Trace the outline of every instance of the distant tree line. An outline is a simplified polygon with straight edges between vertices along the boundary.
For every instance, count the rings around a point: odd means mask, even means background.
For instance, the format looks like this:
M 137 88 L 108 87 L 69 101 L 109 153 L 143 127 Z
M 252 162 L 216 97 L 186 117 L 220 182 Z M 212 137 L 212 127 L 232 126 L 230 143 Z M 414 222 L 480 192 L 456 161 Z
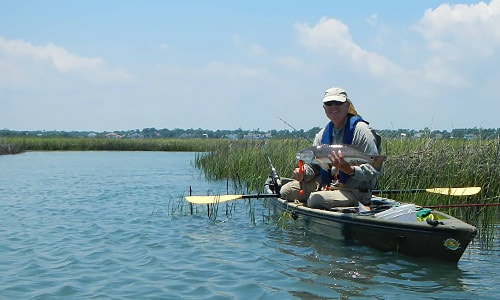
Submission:
M 149 139 L 154 138 L 201 138 L 234 139 L 299 138 L 309 139 L 312 142 L 316 134 L 321 128 L 315 127 L 306 131 L 302 129 L 298 130 L 271 130 L 267 131 L 251 130 L 244 130 L 240 128 L 235 130 L 208 130 L 199 128 L 197 129 L 163 129 L 149 128 L 119 131 L 121 130 L 113 131 L 98 132 L 92 131 L 49 131 L 44 130 L 28 131 L 18 131 L 6 129 L 0 130 L 0 137 L 55 137 L 108 138 L 145 138 Z M 494 129 L 475 128 L 465 129 L 454 129 L 450 132 L 445 130 L 431 130 L 427 127 L 422 130 L 404 129 L 390 130 L 386 129 L 377 131 L 383 138 L 418 138 L 455 139 L 498 139 L 500 136 L 500 128 Z

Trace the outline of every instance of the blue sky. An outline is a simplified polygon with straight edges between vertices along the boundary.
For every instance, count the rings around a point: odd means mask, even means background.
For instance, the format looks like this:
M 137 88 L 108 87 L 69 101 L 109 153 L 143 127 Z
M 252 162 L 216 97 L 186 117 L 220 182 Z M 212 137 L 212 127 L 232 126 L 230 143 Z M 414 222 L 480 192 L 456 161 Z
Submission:
M 455 128 L 499 128 L 500 94 L 500 0 L 482 2 L 474 1 L 259 1 L 166 1 L 79 1 L 34 1 L 0 0 L 0 128 L 15 130 L 82 130 L 105 131 L 149 128 L 216 129 L 290 129 L 281 119 L 298 129 L 308 129 L 327 124 L 320 99 L 327 88 L 338 85 L 346 90 L 358 111 L 376 129 L 414 129 L 451 130 Z

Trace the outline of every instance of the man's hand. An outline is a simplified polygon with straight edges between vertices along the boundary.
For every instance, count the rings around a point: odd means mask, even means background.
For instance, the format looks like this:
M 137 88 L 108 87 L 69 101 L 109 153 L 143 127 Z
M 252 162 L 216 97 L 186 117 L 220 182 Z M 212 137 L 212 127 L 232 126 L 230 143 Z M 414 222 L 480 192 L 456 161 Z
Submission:
M 328 156 L 332 164 L 332 166 L 343 172 L 347 174 L 351 174 L 354 170 L 354 169 L 350 164 L 346 162 L 340 149 L 338 152 L 332 151 Z
M 293 178 L 298 181 L 301 182 L 303 181 L 304 177 L 304 172 L 301 172 L 299 168 L 295 168 L 293 171 Z

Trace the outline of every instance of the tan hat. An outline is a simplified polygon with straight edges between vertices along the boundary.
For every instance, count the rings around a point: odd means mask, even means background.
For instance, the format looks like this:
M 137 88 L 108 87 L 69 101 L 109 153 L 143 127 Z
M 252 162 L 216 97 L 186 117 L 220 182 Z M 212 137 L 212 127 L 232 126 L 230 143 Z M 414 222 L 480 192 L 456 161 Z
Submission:
M 326 90 L 324 95 L 323 98 L 323 103 L 331 101 L 348 102 L 349 104 L 348 113 L 352 115 L 359 115 L 354 106 L 349 98 L 348 99 L 347 93 L 344 89 L 337 87 L 333 87 Z
M 346 102 L 349 99 L 345 90 L 338 87 L 334 87 L 326 90 L 324 95 L 323 98 L 323 103 L 327 102 L 332 101 Z

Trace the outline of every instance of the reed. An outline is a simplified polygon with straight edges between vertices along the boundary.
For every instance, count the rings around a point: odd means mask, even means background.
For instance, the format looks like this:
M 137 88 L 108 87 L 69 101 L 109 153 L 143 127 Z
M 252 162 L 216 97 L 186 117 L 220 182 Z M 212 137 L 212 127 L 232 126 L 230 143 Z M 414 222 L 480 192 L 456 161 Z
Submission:
M 424 139 L 407 141 L 395 140 L 387 140 L 384 144 L 385 153 L 388 157 L 383 172 L 378 181 L 378 189 L 399 189 L 441 187 L 481 186 L 482 190 L 480 194 L 466 197 L 453 197 L 436 194 L 401 194 L 398 199 L 422 205 L 444 205 L 448 204 L 497 203 L 500 199 L 500 140 L 441 140 Z M 482 245 L 492 245 L 495 233 L 495 226 L 498 222 L 498 208 L 474 207 L 475 208 L 455 208 L 447 209 L 448 213 L 455 215 L 478 227 L 483 234 L 478 235 Z
M 260 191 L 263 183 L 269 174 L 270 167 L 266 156 L 266 152 L 268 153 L 274 166 L 278 169 L 278 173 L 284 172 L 292 169 L 296 163 L 295 156 L 296 150 L 305 147 L 309 142 L 297 139 L 286 139 L 284 140 L 269 140 L 265 142 L 252 140 L 238 140 L 234 141 L 220 140 L 213 150 L 203 153 L 197 154 L 195 158 L 195 166 L 204 170 L 207 180 L 214 180 L 229 179 L 233 184 L 233 188 L 240 190 L 246 188 L 247 192 L 256 191 Z
M 388 157 L 377 183 L 377 189 L 383 190 L 398 189 L 423 189 L 437 187 L 455 187 L 478 186 L 482 187 L 481 193 L 473 196 L 457 197 L 429 193 L 411 194 L 397 194 L 397 201 L 410 202 L 420 205 L 432 205 L 486 203 L 497 203 L 500 198 L 500 140 L 455 140 L 451 139 L 439 140 L 425 138 L 423 139 L 388 139 L 383 142 L 383 154 Z M 267 152 L 274 166 L 282 177 L 290 177 L 297 163 L 295 156 L 296 151 L 309 146 L 310 142 L 300 139 L 285 139 L 281 140 L 219 142 L 212 151 L 196 154 L 195 165 L 205 171 L 207 179 L 212 180 L 230 179 L 234 183 L 234 188 L 245 189 L 249 192 L 261 191 L 263 182 L 270 173 L 270 167 L 265 154 Z M 494 226 L 498 221 L 498 207 L 493 207 L 446 208 L 448 213 L 455 215 L 476 226 L 485 234 L 479 236 L 481 241 L 488 245 L 492 243 L 495 232 Z

